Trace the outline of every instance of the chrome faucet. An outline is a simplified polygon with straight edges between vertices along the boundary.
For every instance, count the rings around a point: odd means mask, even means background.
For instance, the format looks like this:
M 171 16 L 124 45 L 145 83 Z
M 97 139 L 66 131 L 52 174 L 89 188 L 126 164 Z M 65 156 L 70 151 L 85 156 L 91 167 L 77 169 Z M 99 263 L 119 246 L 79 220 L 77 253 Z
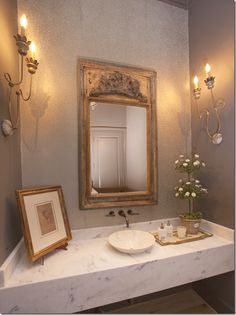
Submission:
M 129 221 L 124 211 L 123 210 L 119 210 L 118 213 L 118 215 L 124 217 L 125 218 L 126 226 L 128 229 L 129 227 Z

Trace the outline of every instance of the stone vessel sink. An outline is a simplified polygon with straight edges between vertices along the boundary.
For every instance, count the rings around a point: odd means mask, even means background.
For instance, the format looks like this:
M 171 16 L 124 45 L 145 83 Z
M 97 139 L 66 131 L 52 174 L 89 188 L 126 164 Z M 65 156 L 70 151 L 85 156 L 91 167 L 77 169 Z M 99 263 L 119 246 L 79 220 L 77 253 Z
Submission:
M 109 244 L 116 249 L 121 252 L 131 254 L 136 254 L 141 253 L 152 247 L 155 243 L 155 239 L 153 235 L 147 232 L 139 230 L 130 230 L 126 229 L 128 230 L 122 230 L 111 234 L 108 239 Z

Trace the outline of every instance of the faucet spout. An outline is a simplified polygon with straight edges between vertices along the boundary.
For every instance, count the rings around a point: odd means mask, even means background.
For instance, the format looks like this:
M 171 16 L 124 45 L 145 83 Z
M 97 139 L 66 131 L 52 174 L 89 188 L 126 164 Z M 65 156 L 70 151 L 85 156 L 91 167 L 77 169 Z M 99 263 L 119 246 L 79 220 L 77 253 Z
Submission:
M 118 216 L 121 216 L 125 218 L 126 226 L 128 229 L 129 227 L 129 221 L 124 211 L 123 210 L 119 210 L 118 214 L 120 215 Z
M 125 215 L 126 227 L 129 228 L 129 221 L 127 217 Z

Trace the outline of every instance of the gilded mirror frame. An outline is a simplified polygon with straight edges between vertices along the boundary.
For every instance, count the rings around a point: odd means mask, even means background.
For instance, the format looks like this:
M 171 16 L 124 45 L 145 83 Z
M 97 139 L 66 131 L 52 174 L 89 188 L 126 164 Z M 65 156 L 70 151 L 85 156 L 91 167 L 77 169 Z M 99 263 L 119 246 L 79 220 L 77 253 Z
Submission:
M 153 204 L 157 203 L 157 126 L 156 103 L 156 72 L 152 70 L 141 69 L 141 68 L 84 59 L 79 59 L 79 67 L 78 71 L 79 83 L 79 182 L 79 199 L 80 209 L 90 209 L 129 206 L 136 206 Z M 146 111 L 147 156 L 147 191 L 105 193 L 101 193 L 94 195 L 91 194 L 91 190 L 90 147 L 90 107 L 89 105 L 91 101 L 109 103 L 115 103 L 133 106 L 145 107 Z

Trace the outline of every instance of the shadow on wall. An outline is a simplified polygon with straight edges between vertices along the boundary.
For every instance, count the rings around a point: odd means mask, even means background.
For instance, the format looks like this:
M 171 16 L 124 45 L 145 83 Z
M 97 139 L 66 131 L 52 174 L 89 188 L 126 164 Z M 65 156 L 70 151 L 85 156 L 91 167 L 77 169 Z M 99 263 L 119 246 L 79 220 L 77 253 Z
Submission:
M 235 311 L 235 298 L 233 293 L 234 291 L 235 282 L 234 278 L 235 276 L 234 272 L 229 272 L 224 274 L 223 274 L 212 277 L 208 279 L 201 280 L 193 283 L 193 287 L 218 313 L 223 314 L 235 314 L 234 309 Z M 232 294 L 227 294 L 230 292 L 225 288 L 229 288 Z
M 184 111 L 178 113 L 178 121 L 181 132 L 184 139 L 185 148 L 185 152 L 181 152 L 184 154 L 188 154 L 189 151 L 188 148 L 189 139 L 191 135 L 191 130 L 190 125 L 189 114 Z
M 50 96 L 46 93 L 41 92 L 41 93 L 36 96 L 38 97 L 33 97 L 33 100 L 30 101 L 29 104 L 31 115 L 35 123 L 33 124 L 34 128 L 31 132 L 31 139 L 27 141 L 26 140 L 23 133 L 22 134 L 22 141 L 28 150 L 28 151 L 33 152 L 37 151 L 38 144 L 39 130 L 39 124 L 40 120 L 45 114 L 49 104 Z
M 6 212 L 6 216 L 5 220 L 6 224 L 9 228 L 9 229 L 6 234 L 5 232 L 6 239 L 4 240 L 5 244 L 8 244 L 9 242 L 9 235 L 11 234 L 15 234 L 16 232 L 15 226 L 19 226 L 20 220 L 20 218 L 17 205 L 16 206 L 17 201 L 16 200 L 15 191 L 12 191 L 12 194 L 8 196 L 5 200 L 5 208 L 9 210 Z M 20 234 L 23 234 L 18 230 L 17 232 Z M 8 238 L 7 236 L 8 233 Z

